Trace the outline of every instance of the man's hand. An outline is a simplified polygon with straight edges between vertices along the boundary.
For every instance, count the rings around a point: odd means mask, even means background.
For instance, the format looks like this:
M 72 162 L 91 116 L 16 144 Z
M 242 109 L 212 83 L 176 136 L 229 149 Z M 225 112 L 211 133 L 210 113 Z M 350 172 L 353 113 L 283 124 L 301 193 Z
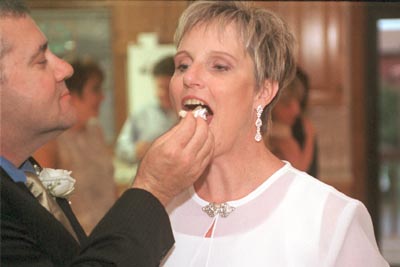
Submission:
M 151 146 L 151 142 L 145 141 L 140 141 L 136 143 L 136 152 L 135 150 L 136 158 L 137 160 L 141 160 L 144 156 L 147 151 L 150 147 Z
M 213 153 L 214 145 L 214 138 L 208 127 L 207 122 L 200 118 L 195 118 L 190 114 L 181 120 L 176 126 L 154 141 L 152 145 L 145 155 L 141 162 L 134 182 L 133 187 L 143 189 L 148 191 L 158 198 L 164 206 L 175 196 L 183 190 L 193 184 L 200 176 L 208 165 Z

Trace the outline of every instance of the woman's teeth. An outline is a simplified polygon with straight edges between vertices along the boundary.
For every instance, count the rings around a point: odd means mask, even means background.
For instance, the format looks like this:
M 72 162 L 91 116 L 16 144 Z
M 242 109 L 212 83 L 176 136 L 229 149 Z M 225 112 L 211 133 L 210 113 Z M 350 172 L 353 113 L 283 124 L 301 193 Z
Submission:
M 198 99 L 192 98 L 190 99 L 186 99 L 183 104 L 185 110 L 180 111 L 179 114 L 182 117 L 186 116 L 186 112 L 191 111 L 195 117 L 200 117 L 204 119 L 205 120 L 207 120 L 207 116 L 212 115 L 212 111 L 211 110 L 206 104 L 206 103 Z
M 185 99 L 184 105 L 186 106 L 190 106 L 205 105 L 205 103 L 197 99 L 187 99 L 186 101 Z
M 199 106 L 204 108 L 208 108 L 207 104 L 201 100 L 195 99 L 191 98 L 193 99 L 186 99 L 183 104 L 183 105 L 185 108 L 186 109 L 193 110 Z

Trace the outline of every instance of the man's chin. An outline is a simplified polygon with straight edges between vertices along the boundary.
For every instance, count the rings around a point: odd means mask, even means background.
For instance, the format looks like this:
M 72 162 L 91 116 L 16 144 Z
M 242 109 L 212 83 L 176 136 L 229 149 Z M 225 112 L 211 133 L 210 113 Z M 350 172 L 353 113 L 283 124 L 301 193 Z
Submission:
M 70 112 L 69 111 L 63 119 L 62 124 L 61 122 L 62 129 L 67 130 L 72 127 L 78 122 L 78 118 L 76 110 L 73 107 Z
M 75 125 L 77 121 L 76 116 L 73 117 L 71 117 L 65 120 L 61 121 L 55 125 L 55 127 L 49 129 L 49 132 L 54 132 L 56 136 L 71 128 Z
M 61 125 L 60 125 L 59 129 L 63 131 L 65 131 L 73 127 L 78 121 L 76 118 L 76 117 L 72 120 L 68 121 Z
M 49 139 L 55 138 L 56 137 L 61 134 L 65 131 L 72 127 L 72 125 L 68 124 L 61 124 L 54 127 L 49 128 L 45 130 L 42 130 L 42 134 L 44 134 L 49 135 Z

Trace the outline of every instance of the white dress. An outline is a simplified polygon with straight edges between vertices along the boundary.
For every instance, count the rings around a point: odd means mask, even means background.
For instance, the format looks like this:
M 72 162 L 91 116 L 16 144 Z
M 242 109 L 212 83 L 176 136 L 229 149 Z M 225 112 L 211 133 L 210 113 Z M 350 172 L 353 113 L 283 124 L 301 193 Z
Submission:
M 167 209 L 170 216 L 176 242 L 174 247 L 165 259 L 161 266 L 166 267 L 256 267 L 260 266 L 277 267 L 291 266 L 302 267 L 344 266 L 355 267 L 372 267 L 389 266 L 378 250 L 369 213 L 362 203 L 343 194 L 314 178 L 293 168 L 288 162 L 255 190 L 245 197 L 239 200 L 228 202 L 235 210 L 225 218 L 218 215 L 213 218 L 208 216 L 201 208 L 209 203 L 199 197 L 192 188 L 184 192 L 171 202 Z M 211 238 L 204 237 L 212 225 L 214 226 Z

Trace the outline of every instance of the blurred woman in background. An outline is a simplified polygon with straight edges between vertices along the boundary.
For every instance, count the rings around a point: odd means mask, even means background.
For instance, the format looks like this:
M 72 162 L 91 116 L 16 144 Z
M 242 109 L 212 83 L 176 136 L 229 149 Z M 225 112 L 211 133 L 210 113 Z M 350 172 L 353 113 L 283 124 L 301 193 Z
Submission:
M 73 76 L 66 80 L 67 87 L 69 88 L 71 96 L 71 100 L 77 111 L 77 122 L 73 127 L 62 134 L 54 141 L 47 144 L 35 153 L 35 159 L 44 167 L 64 169 L 72 171 L 72 177 L 76 179 L 75 189 L 73 193 L 69 198 L 73 210 L 79 221 L 87 234 L 89 234 L 95 226 L 115 202 L 117 195 L 116 185 L 113 178 L 114 172 L 111 151 L 106 144 L 103 133 L 98 121 L 99 112 L 101 104 L 104 99 L 102 88 L 102 84 L 104 79 L 104 74 L 99 65 L 92 61 L 79 61 L 80 60 L 71 63 L 74 70 Z
M 289 161 L 294 167 L 300 170 L 305 171 L 311 175 L 316 173 L 316 143 L 315 130 L 310 120 L 304 116 L 302 109 L 301 103 L 304 98 L 306 93 L 304 85 L 296 72 L 296 77 L 281 93 L 277 102 L 272 110 L 272 123 L 271 128 L 264 138 L 265 143 L 278 158 Z M 293 126 L 300 123 L 301 124 L 296 126 L 297 138 L 293 130 Z M 301 138 L 299 139 L 299 134 Z

